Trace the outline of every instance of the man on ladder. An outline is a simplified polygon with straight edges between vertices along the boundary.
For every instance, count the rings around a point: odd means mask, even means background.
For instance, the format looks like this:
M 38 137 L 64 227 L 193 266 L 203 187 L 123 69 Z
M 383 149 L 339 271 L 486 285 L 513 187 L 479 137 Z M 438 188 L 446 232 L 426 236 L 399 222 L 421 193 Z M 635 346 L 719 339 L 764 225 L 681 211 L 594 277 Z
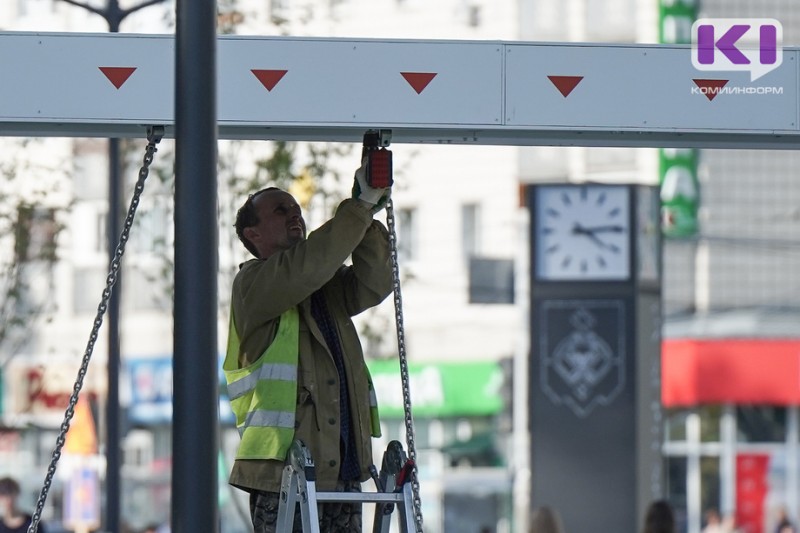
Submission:
M 231 403 L 242 438 L 229 482 L 250 493 L 250 507 L 255 533 L 275 532 L 280 498 L 281 479 L 287 455 L 295 438 L 304 442 L 316 463 L 316 485 L 323 491 L 360 492 L 360 483 L 370 478 L 372 438 L 381 436 L 374 391 L 351 317 L 383 301 L 393 289 L 389 239 L 386 228 L 372 217 L 388 202 L 391 187 L 375 188 L 367 183 L 365 159 L 355 175 L 353 198 L 342 201 L 332 219 L 308 235 L 299 205 L 289 193 L 276 188 L 266 188 L 251 195 L 237 213 L 236 234 L 255 258 L 242 264 L 233 284 L 228 348 L 224 366 Z M 322 503 L 319 514 L 320 532 L 361 533 L 361 503 Z M 302 531 L 299 513 L 294 521 L 294 531 Z M 342 265 L 352 255 L 352 266 Z

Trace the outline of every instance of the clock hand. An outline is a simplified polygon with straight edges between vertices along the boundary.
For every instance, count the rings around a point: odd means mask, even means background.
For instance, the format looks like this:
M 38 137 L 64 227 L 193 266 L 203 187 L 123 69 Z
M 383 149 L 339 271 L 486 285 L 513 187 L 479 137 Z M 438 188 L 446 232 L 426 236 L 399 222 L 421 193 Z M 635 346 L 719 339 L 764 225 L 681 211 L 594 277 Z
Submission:
M 590 232 L 585 234 L 590 238 L 590 240 L 593 242 L 601 249 L 606 249 L 615 253 L 619 251 L 618 247 L 612 244 L 607 243 L 598 238 L 597 236 Z
M 607 243 L 599 238 L 595 235 L 596 229 L 594 228 L 587 228 L 582 226 L 576 222 L 572 229 L 572 234 L 585 235 L 601 249 L 606 249 L 615 253 L 619 252 L 619 248 L 615 245 Z
M 623 227 L 619 225 L 603 225 L 599 226 L 587 227 L 581 228 L 585 231 L 591 233 L 606 232 L 620 233 L 624 231 Z

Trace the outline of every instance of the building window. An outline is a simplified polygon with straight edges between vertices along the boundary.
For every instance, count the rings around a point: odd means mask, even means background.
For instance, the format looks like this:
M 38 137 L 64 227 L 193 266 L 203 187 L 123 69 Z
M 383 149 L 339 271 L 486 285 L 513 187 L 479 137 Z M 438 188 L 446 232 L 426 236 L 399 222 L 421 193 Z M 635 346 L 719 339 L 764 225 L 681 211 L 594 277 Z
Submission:
M 109 246 L 108 239 L 108 227 L 107 212 L 98 212 L 94 214 L 93 230 L 92 233 L 94 237 L 94 242 L 92 248 L 93 251 L 100 253 L 108 251 Z
M 401 261 L 409 261 L 417 258 L 418 252 L 417 248 L 416 209 L 412 208 L 410 209 L 401 209 L 397 211 L 397 239 L 398 256 Z
M 29 205 L 21 204 L 16 207 L 16 220 L 10 215 L 8 222 L 13 224 L 14 238 L 14 254 L 13 263 L 10 258 L 2 265 L 7 278 L 4 282 L 5 290 L 4 312 L 8 314 L 6 324 L 7 334 L 11 335 L 15 331 L 26 332 L 29 328 L 25 326 L 29 319 L 44 311 L 52 308 L 48 304 L 52 302 L 53 266 L 56 260 L 56 237 L 59 230 L 55 209 L 34 207 Z
M 153 447 L 154 449 L 154 440 L 152 432 L 143 430 L 131 430 L 125 438 L 123 444 L 124 462 L 126 466 L 136 467 L 144 469 L 150 468 L 154 458 Z
M 514 304 L 514 267 L 513 260 L 473 256 L 469 257 L 469 266 L 468 270 L 469 284 L 468 292 L 469 296 L 469 303 L 476 304 Z
M 478 5 L 473 4 L 468 7 L 468 25 L 473 28 L 478 28 L 481 24 L 481 18 L 482 8 Z
M 689 412 L 680 408 L 679 410 L 672 410 L 666 414 L 666 428 L 665 432 L 666 440 L 669 441 L 683 442 L 687 440 L 686 423 Z
M 58 232 L 58 224 L 55 218 L 55 210 L 48 208 L 39 208 L 27 205 L 20 205 L 17 211 L 17 223 L 15 229 L 15 250 L 17 261 L 21 263 L 35 261 L 54 261 L 56 250 L 56 236 Z
M 461 209 L 462 227 L 462 253 L 465 264 L 468 264 L 470 258 L 480 253 L 480 206 L 477 204 L 464 204 Z
M 741 405 L 736 407 L 737 442 L 785 442 L 787 435 L 787 423 L 786 408 L 771 406 Z
M 96 309 L 106 281 L 106 274 L 102 268 L 99 267 L 95 268 L 79 268 L 75 269 L 73 276 L 74 281 L 73 286 L 73 308 L 75 313 L 83 313 L 92 311 Z
M 155 254 L 162 254 L 171 247 L 173 241 L 172 234 L 173 229 L 170 218 L 165 206 L 161 205 L 157 205 L 148 209 L 141 209 L 137 216 L 133 233 L 130 241 L 133 249 L 137 252 Z
M 125 308 L 140 311 L 155 310 L 170 311 L 172 304 L 172 295 L 171 278 L 165 274 L 164 265 L 139 263 L 135 268 L 127 269 L 122 280 L 123 294 L 123 304 Z
M 270 18 L 273 24 L 282 24 L 287 22 L 289 18 L 289 0 L 271 0 L 270 5 Z

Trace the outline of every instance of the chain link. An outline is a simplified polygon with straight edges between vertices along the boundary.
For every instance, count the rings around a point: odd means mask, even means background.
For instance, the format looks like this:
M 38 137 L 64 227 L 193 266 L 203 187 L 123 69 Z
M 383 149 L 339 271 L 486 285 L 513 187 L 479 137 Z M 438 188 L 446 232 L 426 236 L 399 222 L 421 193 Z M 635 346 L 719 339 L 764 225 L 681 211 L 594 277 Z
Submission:
M 116 283 L 121 265 L 121 261 L 139 202 L 154 154 L 157 150 L 156 146 L 163 137 L 164 129 L 161 125 L 148 128 L 147 138 L 148 142 L 134 192 L 115 253 L 110 262 L 110 269 L 89 337 L 82 361 L 57 438 L 56 443 L 41 492 L 38 498 L 28 531 L 28 533 L 36 533 L 44 506 L 53 480 L 74 412 L 98 335 L 112 292 L 113 287 Z M 109 212 L 113 217 L 113 209 L 109 208 Z
M 417 457 L 415 443 L 415 438 L 410 395 L 410 380 L 406 355 L 400 278 L 398 260 L 397 242 L 393 202 L 390 198 L 386 206 L 387 226 L 389 233 L 390 252 L 392 265 L 393 289 L 397 336 L 402 388 L 405 426 L 408 451 L 408 457 L 412 460 L 414 465 L 411 478 L 416 533 L 423 533 L 423 520 L 417 464 Z

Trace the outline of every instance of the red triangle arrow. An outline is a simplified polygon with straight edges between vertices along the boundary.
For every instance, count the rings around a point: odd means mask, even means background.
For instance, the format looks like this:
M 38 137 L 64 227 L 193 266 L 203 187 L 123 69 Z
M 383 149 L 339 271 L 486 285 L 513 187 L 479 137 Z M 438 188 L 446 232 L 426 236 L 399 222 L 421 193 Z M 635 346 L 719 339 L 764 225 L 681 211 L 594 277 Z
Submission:
M 709 79 L 693 79 L 693 81 L 701 90 L 710 102 L 719 94 L 719 90 L 723 88 L 727 84 L 729 80 Z
M 400 73 L 416 92 L 420 94 L 438 73 L 405 72 Z
M 118 89 L 123 85 L 136 69 L 136 67 L 98 67 L 110 82 Z
M 548 76 L 548 78 L 565 98 L 566 98 L 583 79 L 583 76 Z
M 267 90 L 271 91 L 284 76 L 289 71 L 285 70 L 268 70 L 252 69 L 251 71 Z

